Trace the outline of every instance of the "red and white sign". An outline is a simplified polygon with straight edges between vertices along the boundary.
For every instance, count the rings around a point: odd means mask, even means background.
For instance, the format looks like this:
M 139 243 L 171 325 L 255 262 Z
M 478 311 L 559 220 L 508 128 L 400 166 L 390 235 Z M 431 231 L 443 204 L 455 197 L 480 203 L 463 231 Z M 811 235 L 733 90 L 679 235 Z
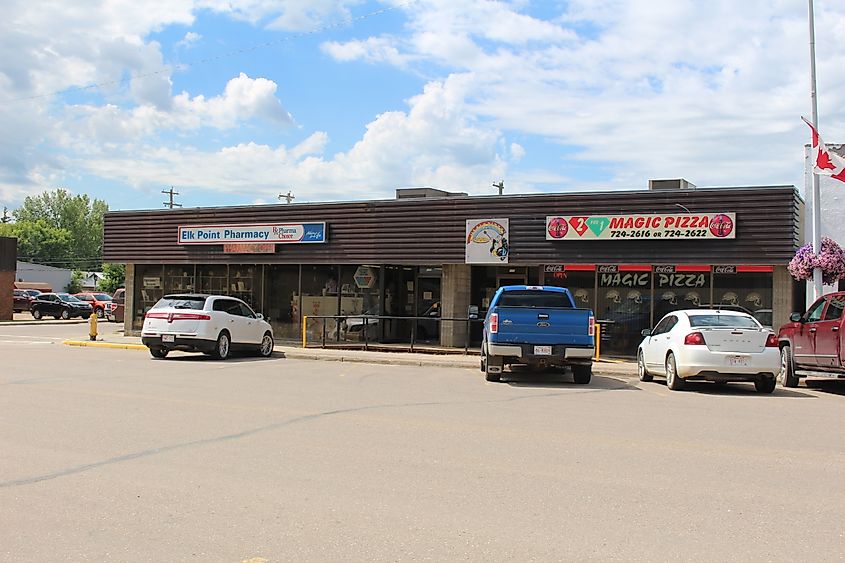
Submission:
M 820 136 L 818 132 L 811 123 L 802 117 L 805 122 L 811 128 L 812 134 L 813 162 L 813 173 L 821 175 L 827 175 L 841 182 L 845 182 L 845 159 L 829 149 Z

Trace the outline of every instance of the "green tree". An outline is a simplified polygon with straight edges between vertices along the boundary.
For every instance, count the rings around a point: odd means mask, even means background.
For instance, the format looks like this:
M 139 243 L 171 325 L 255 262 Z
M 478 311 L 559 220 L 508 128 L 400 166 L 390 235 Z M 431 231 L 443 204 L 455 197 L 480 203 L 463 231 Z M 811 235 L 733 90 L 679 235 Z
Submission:
M 13 231 L 19 240 L 18 256 L 25 260 L 59 267 L 76 268 L 83 270 L 96 270 L 101 264 L 103 233 L 103 217 L 109 208 L 104 201 L 96 199 L 92 200 L 86 195 L 73 195 L 63 188 L 39 195 L 27 197 L 21 207 L 14 211 L 15 222 Z
M 107 263 L 103 265 L 103 271 L 104 277 L 98 284 L 100 290 L 112 294 L 118 288 L 123 286 L 125 282 L 125 264 L 120 264 Z
M 85 273 L 79 270 L 74 270 L 72 273 L 71 280 L 67 287 L 67 292 L 73 294 L 82 292 L 82 283 L 85 276 Z

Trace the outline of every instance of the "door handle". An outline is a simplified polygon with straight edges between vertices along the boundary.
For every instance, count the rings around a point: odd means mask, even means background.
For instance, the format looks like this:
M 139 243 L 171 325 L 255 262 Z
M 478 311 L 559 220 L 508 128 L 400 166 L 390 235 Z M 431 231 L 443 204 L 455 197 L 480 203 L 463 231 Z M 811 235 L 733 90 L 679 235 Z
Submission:
M 832 329 L 833 332 L 835 332 L 839 331 L 839 327 L 837 326 L 833 326 Z
M 810 328 L 809 331 L 810 333 L 814 333 L 818 330 L 815 328 Z

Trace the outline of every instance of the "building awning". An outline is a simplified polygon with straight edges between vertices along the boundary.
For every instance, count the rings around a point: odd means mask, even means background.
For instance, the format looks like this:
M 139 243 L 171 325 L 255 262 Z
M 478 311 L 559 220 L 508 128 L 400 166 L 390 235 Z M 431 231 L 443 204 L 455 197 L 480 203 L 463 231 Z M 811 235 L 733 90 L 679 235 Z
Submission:
M 53 290 L 50 284 L 45 283 L 41 282 L 33 282 L 15 281 L 14 284 L 14 289 L 34 289 L 38 290 L 42 292 L 52 292 Z

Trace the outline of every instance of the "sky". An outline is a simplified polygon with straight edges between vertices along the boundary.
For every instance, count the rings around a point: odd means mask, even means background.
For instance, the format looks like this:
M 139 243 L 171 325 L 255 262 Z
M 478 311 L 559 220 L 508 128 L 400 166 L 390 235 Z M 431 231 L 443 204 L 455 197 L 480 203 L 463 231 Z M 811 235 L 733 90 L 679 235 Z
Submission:
M 59 188 L 107 201 L 111 209 L 161 209 L 171 187 L 184 207 L 280 203 L 279 194 L 293 193 L 293 203 L 394 198 L 395 188 L 427 186 L 477 195 L 496 195 L 493 183 L 504 182 L 506 194 L 646 189 L 649 179 L 684 178 L 698 186 L 794 185 L 804 190 L 804 147 L 810 131 L 800 118 L 811 113 L 807 2 L 776 0 L 546 0 L 220 0 L 114 1 L 3 0 L 0 46 L 0 205 L 14 210 L 28 196 Z M 845 2 L 815 0 L 815 20 L 820 134 L 829 143 L 845 142 Z

